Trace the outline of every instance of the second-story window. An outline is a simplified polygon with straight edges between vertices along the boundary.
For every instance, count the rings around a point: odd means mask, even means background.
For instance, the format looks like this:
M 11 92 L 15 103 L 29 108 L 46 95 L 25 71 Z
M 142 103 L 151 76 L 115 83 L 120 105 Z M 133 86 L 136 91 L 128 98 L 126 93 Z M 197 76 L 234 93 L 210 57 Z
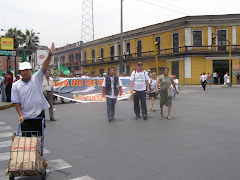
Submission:
M 87 52 L 85 50 L 84 55 L 84 61 L 87 61 Z
M 217 38 L 217 42 L 218 50 L 222 51 L 226 51 L 226 47 L 227 43 L 226 39 L 227 35 L 227 31 L 225 30 L 217 30 L 217 36 L 218 34 Z
M 175 33 L 171 36 L 173 36 L 173 53 L 175 53 L 179 52 L 179 33 Z
M 104 48 L 101 48 L 100 51 L 100 56 L 103 61 L 104 58 Z
M 126 45 L 126 58 L 130 58 L 131 50 L 131 43 L 129 41 Z
M 110 49 L 110 54 L 111 60 L 114 60 L 114 54 L 115 56 L 114 51 L 114 46 L 111 46 Z
M 139 58 L 142 54 L 142 42 L 143 41 L 139 40 L 137 42 L 137 55 Z
M 202 31 L 196 30 L 197 31 L 193 31 L 193 46 L 202 46 L 203 45 L 202 40 Z
M 95 60 L 95 49 L 93 49 L 92 52 L 92 60 Z

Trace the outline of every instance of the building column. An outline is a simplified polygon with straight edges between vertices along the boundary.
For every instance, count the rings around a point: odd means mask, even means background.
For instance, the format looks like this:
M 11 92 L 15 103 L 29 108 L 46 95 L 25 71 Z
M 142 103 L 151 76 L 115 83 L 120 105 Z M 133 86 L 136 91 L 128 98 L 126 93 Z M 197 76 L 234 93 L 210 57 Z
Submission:
M 190 40 L 192 40 L 191 36 L 192 38 L 191 33 L 192 35 L 191 30 L 191 28 L 185 28 L 185 45 L 188 46 L 192 46 L 192 41 Z M 189 47 L 188 49 L 190 50 L 192 48 Z
M 236 26 L 232 26 L 232 45 L 236 45 L 237 41 L 236 32 Z
M 208 47 L 209 45 L 208 49 L 212 49 L 211 48 L 210 46 L 212 45 L 212 27 L 208 27 Z
M 187 78 L 191 78 L 191 57 L 185 57 L 184 60 L 185 74 L 185 80 Z
M 118 43 L 115 43 L 114 48 L 114 56 L 118 56 Z M 117 58 L 114 58 L 114 60 L 117 60 Z

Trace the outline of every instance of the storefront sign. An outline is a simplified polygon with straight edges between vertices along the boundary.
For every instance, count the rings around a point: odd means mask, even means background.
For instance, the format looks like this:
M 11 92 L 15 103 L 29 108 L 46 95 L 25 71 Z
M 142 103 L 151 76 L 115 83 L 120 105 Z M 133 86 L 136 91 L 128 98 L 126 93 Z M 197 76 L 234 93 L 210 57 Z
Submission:
M 1 46 L 1 50 L 14 50 L 14 39 L 12 38 L 2 37 L 0 38 L 1 40 L 0 39 Z

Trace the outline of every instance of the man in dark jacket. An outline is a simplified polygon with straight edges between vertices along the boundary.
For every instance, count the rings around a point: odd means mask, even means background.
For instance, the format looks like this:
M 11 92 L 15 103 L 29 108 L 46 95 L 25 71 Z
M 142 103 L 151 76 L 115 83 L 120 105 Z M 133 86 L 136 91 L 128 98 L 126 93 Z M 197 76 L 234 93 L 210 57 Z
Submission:
M 7 74 L 5 80 L 5 85 L 7 100 L 7 102 L 11 102 L 11 90 L 12 88 L 13 78 L 10 71 L 7 71 Z
M 122 95 L 122 85 L 120 80 L 119 77 L 115 76 L 115 71 L 117 70 L 113 67 L 110 67 L 109 70 L 109 75 L 105 77 L 103 84 L 102 95 L 104 98 L 106 95 L 107 103 L 107 114 L 109 122 L 111 122 L 113 119 L 114 121 L 115 107 L 115 106 L 117 99 L 118 94 Z

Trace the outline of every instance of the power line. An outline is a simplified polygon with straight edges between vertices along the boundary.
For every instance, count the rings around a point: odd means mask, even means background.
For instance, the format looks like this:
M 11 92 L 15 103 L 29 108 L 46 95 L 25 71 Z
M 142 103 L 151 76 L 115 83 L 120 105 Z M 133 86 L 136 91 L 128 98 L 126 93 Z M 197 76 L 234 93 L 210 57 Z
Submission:
M 166 3 L 165 3 L 160 0 L 152 0 L 158 2 L 159 2 L 163 4 L 177 8 L 182 10 L 191 12 L 196 14 L 200 14 L 197 12 L 195 12 L 188 9 L 180 8 L 182 7 L 177 7 L 177 6 Z
M 180 11 L 176 10 L 166 7 L 162 6 L 152 3 L 147 2 L 142 0 L 136 0 L 150 5 L 151 5 L 159 7 L 163 9 L 165 9 L 176 12 L 187 15 L 188 15 L 190 14 Z

